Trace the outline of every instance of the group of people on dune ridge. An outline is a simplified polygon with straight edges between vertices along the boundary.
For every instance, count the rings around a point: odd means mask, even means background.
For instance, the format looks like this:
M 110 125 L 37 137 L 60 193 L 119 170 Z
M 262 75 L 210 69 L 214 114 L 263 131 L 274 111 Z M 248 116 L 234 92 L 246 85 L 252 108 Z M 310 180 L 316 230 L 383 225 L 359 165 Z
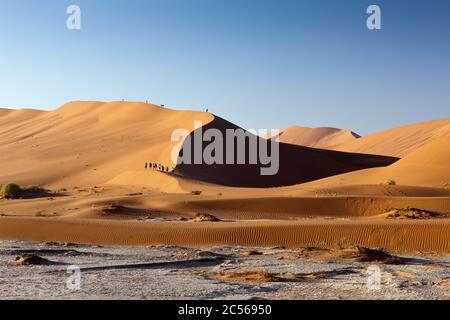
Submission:
M 147 169 L 160 171 L 164 173 L 167 173 L 174 174 L 175 170 L 175 167 L 169 168 L 169 166 L 165 166 L 157 163 L 147 162 L 146 161 L 145 166 L 146 171 Z

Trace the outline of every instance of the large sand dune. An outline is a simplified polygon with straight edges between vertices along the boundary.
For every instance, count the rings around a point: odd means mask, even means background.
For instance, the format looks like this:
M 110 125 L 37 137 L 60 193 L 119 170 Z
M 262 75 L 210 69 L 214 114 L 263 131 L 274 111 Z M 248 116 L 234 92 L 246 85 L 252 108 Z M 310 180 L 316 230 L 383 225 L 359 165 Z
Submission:
M 192 132 L 195 120 L 207 123 L 214 118 L 210 114 L 190 111 L 176 111 L 149 104 L 116 102 L 109 103 L 95 102 L 72 102 L 53 111 L 37 112 L 30 110 L 5 112 L 0 118 L 0 175 L 2 182 L 13 181 L 24 184 L 58 185 L 64 187 L 101 184 L 129 170 L 143 168 L 146 161 L 160 163 L 166 166 L 172 166 L 171 150 L 177 143 L 171 141 L 171 132 L 180 127 Z
M 402 157 L 439 137 L 450 137 L 450 118 L 436 120 L 412 124 L 381 131 L 362 137 L 352 131 L 333 128 L 312 128 L 297 126 L 292 126 L 280 131 L 278 135 L 270 137 L 281 142 L 323 149 L 335 150 L 347 152 L 383 155 L 395 157 Z
M 260 163 L 254 164 L 237 164 L 237 140 L 236 140 L 234 151 L 235 164 L 194 164 L 193 157 L 190 164 L 182 164 L 177 166 L 176 172 L 184 177 L 219 184 L 238 187 L 270 187 L 291 185 L 310 181 L 351 171 L 360 170 L 364 168 L 386 166 L 398 160 L 398 158 L 348 153 L 317 149 L 282 143 L 278 144 L 279 148 L 278 171 L 273 175 L 261 175 L 261 168 L 267 167 Z M 241 129 L 232 123 L 216 116 L 215 119 L 204 126 L 203 131 L 214 129 L 220 131 L 225 138 L 227 130 L 237 130 Z M 245 153 L 249 159 L 250 142 L 252 138 L 259 141 L 264 139 L 249 133 L 250 138 L 245 142 Z M 183 146 L 182 150 L 189 148 L 193 156 L 195 143 Z M 194 141 L 195 131 L 191 135 L 190 141 Z M 202 150 L 210 143 L 202 143 Z M 227 151 L 224 147 L 223 152 L 225 160 Z
M 349 152 L 366 153 L 392 156 L 397 157 L 402 157 L 439 137 L 450 137 L 450 118 L 437 120 L 408 125 L 379 132 L 337 145 L 331 149 Z
M 310 183 L 309 185 L 319 187 L 345 185 L 372 184 L 378 184 L 393 183 L 402 185 L 435 187 L 442 188 L 450 188 L 450 137 L 443 137 L 432 141 L 416 150 L 397 162 L 387 167 L 381 168 L 373 168 L 327 178 Z
M 69 186 L 90 185 L 100 184 L 121 175 L 123 180 L 125 172 L 142 168 L 147 161 L 160 163 L 166 167 L 174 167 L 171 157 L 173 148 L 178 143 L 171 141 L 171 134 L 176 129 L 185 129 L 191 132 L 194 128 L 194 121 L 199 121 L 204 125 L 204 129 L 213 128 L 221 130 L 239 128 L 229 122 L 204 112 L 178 111 L 143 103 L 114 102 L 110 103 L 94 102 L 73 102 L 49 112 L 29 110 L 12 111 L 4 110 L 4 115 L 0 119 L 0 161 L 4 164 L 0 170 L 2 180 L 23 183 Z M 276 176 L 260 176 L 260 165 L 179 166 L 176 171 L 184 176 L 209 182 L 238 186 L 256 186 L 260 187 L 290 185 L 313 180 L 345 172 L 371 167 L 388 165 L 397 159 L 394 158 L 360 155 L 318 150 L 284 144 L 280 144 L 280 170 Z

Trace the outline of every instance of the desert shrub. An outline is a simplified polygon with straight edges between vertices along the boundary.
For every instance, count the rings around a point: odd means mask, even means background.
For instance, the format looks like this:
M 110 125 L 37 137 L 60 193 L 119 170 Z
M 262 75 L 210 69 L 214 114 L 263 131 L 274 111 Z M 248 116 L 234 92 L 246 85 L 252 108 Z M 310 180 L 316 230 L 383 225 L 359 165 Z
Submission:
M 396 181 L 391 179 L 387 179 L 389 180 L 386 180 L 384 184 L 387 185 L 392 186 L 396 185 Z
M 23 187 L 20 186 L 14 183 L 9 183 L 7 184 L 0 185 L 0 198 L 9 199 L 17 199 L 22 197 L 26 197 L 29 194 L 37 194 L 46 193 L 49 191 L 39 186 L 31 185 Z
M 198 215 L 197 213 L 195 217 L 191 219 L 191 221 L 196 222 L 217 222 L 221 221 L 221 220 L 214 216 L 210 214 L 204 213 L 199 213 Z
M 23 186 L 22 191 L 26 192 L 37 193 L 43 193 L 47 191 L 47 190 L 39 186 L 34 185 L 30 185 L 25 187 L 24 188 Z
M 0 190 L 0 198 L 11 199 L 16 199 L 20 197 L 22 193 L 22 190 L 19 185 L 12 183 L 7 183 L 9 184 L 5 184 L 1 185 Z

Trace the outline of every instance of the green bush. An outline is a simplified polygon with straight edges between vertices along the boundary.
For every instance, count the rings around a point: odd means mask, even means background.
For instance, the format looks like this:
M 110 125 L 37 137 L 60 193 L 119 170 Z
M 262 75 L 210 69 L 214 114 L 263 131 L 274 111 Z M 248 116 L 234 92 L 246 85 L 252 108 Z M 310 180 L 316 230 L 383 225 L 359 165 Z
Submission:
M 1 185 L 0 190 L 0 198 L 11 199 L 16 199 L 20 197 L 22 193 L 22 190 L 19 185 L 13 183 L 9 183 L 7 184 Z
M 48 191 L 47 190 L 39 186 L 32 185 L 24 187 L 22 187 L 14 183 L 10 183 L 6 184 L 0 185 L 0 199 L 4 198 L 5 199 L 17 199 L 26 196 L 30 194 L 38 194 L 45 193 Z

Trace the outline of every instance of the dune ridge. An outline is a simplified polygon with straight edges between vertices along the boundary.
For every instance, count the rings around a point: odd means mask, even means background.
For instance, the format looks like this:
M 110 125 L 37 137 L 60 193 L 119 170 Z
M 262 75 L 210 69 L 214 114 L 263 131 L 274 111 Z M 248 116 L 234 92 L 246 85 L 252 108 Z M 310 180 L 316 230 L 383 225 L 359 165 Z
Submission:
M 156 162 L 168 166 L 172 165 L 171 150 L 178 142 L 171 142 L 171 134 L 174 129 L 183 128 L 189 131 L 193 131 L 194 119 L 207 123 L 213 119 L 212 115 L 203 112 L 187 111 L 178 111 L 149 104 L 134 102 L 70 102 L 55 110 L 46 112 L 22 111 L 22 120 L 3 121 L 20 111 L 9 112 L 0 118 L 0 160 L 3 165 L 0 169 L 0 176 L 3 182 L 13 181 L 18 183 L 68 187 L 73 186 L 101 184 L 129 170 L 136 170 L 144 167 L 145 162 Z
M 397 157 L 403 157 L 435 139 L 442 137 L 450 137 L 450 118 L 442 119 L 417 123 L 381 131 L 353 140 L 332 147 L 332 149 L 341 151 L 362 153 L 375 154 Z
M 434 140 L 424 145 L 392 165 L 382 168 L 372 168 L 335 176 L 312 182 L 306 185 L 316 187 L 337 186 L 367 184 L 380 184 L 392 182 L 399 185 L 420 186 L 443 188 L 450 188 L 450 171 L 448 159 L 450 158 L 450 137 L 442 137 Z
M 333 149 L 334 146 L 346 143 L 360 138 L 361 136 L 349 130 L 346 130 L 328 127 L 317 128 L 313 128 L 298 126 L 292 126 L 285 129 L 281 130 L 279 134 L 270 138 L 280 142 L 304 146 L 321 149 Z
M 184 163 L 177 165 L 176 170 L 177 174 L 192 179 L 229 186 L 238 187 L 274 187 L 298 184 L 346 172 L 364 169 L 364 168 L 385 166 L 394 163 L 398 158 L 348 153 L 318 149 L 283 143 L 279 143 L 279 171 L 273 175 L 261 175 L 261 168 L 266 167 L 260 163 L 254 164 L 237 164 L 236 158 L 237 150 L 236 142 L 234 152 L 235 158 L 235 164 L 195 164 L 193 160 L 188 164 Z M 225 138 L 227 130 L 244 130 L 234 124 L 215 115 L 215 119 L 204 126 L 200 129 L 204 131 L 211 129 L 220 131 Z M 194 143 L 184 143 L 181 151 L 190 148 L 190 154 L 194 154 Z M 245 150 L 248 159 L 250 146 L 246 139 Z M 248 132 L 248 135 L 259 141 L 263 139 Z M 197 129 L 191 133 L 190 142 L 194 140 Z M 209 143 L 202 143 L 203 151 Z M 225 160 L 227 150 L 223 149 L 224 158 Z

